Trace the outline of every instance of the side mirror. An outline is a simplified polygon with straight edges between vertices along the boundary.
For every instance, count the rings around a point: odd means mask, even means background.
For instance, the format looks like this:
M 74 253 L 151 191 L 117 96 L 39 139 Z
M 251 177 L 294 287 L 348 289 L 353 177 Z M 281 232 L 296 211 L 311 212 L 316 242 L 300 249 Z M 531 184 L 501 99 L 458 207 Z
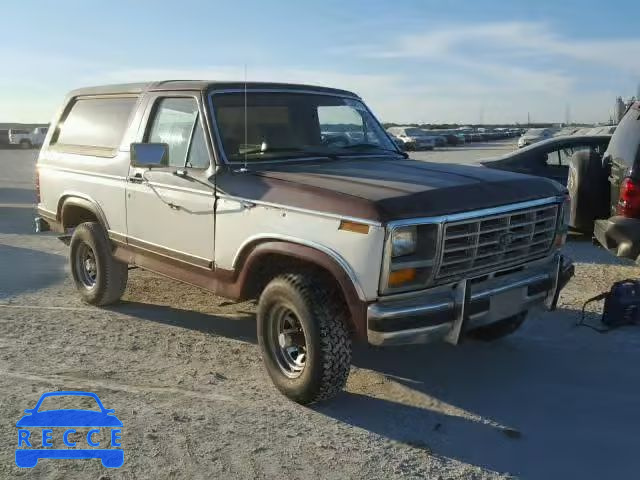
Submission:
M 169 160 L 168 145 L 165 143 L 132 143 L 130 147 L 131 163 L 134 167 L 148 168 L 159 167 L 164 167 L 169 165 Z

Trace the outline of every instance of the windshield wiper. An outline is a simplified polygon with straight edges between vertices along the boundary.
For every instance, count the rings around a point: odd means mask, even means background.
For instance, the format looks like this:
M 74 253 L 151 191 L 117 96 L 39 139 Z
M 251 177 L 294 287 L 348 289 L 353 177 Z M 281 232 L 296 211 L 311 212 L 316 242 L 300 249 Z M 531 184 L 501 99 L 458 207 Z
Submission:
M 250 154 L 267 153 L 288 152 L 286 151 L 297 152 L 305 152 L 306 150 L 299 147 L 290 147 L 269 147 L 263 148 L 261 147 L 237 153 L 239 155 Z
M 379 146 L 379 145 L 371 143 L 358 143 L 354 144 L 350 144 L 339 148 L 345 149 L 368 148 L 375 148 L 383 151 L 395 153 L 407 158 L 408 156 L 407 154 L 401 151 L 395 149 L 391 149 Z
M 241 152 L 233 156 L 241 159 L 245 155 L 254 155 L 264 153 L 268 154 L 273 153 L 290 153 L 294 155 L 301 154 L 305 154 L 305 156 L 316 157 L 323 157 L 331 159 L 336 159 L 336 153 L 322 152 L 310 150 L 305 148 L 295 147 L 273 147 L 261 148 L 263 147 Z M 283 155 L 287 157 L 291 155 Z

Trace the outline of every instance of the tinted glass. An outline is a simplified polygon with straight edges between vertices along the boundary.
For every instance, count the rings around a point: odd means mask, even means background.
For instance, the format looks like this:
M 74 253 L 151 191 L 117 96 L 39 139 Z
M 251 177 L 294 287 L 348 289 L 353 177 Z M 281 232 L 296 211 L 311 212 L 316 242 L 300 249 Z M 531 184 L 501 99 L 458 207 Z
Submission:
M 636 102 L 629 110 L 618 125 L 615 132 L 612 137 L 607 150 L 606 155 L 610 155 L 613 161 L 624 164 L 628 166 L 632 166 L 636 159 L 640 145 L 640 102 Z
M 213 95 L 212 102 L 218 131 L 226 157 L 231 161 L 252 161 L 344 155 L 363 155 L 397 150 L 380 125 L 359 100 L 337 96 L 299 93 L 262 93 L 250 92 L 245 98 L 244 94 L 229 93 Z
M 136 98 L 113 98 L 107 99 L 102 98 L 98 99 L 77 99 L 68 114 L 59 127 L 59 132 L 55 143 L 61 144 L 107 148 L 117 148 L 129 123 L 129 118 L 137 100 Z
M 593 150 L 597 151 L 597 148 L 590 145 L 574 145 L 570 146 L 564 146 L 552 151 L 547 154 L 547 165 L 552 166 L 558 166 L 569 167 L 570 160 L 574 153 L 585 150 Z
M 201 168 L 207 168 L 209 165 L 209 155 L 206 147 L 204 133 L 200 120 L 198 119 L 193 135 L 187 159 L 186 167 Z
M 196 100 L 192 98 L 164 98 L 157 103 L 153 120 L 148 131 L 147 142 L 152 143 L 166 143 L 169 147 L 169 166 L 185 167 L 190 142 L 198 116 L 198 108 Z

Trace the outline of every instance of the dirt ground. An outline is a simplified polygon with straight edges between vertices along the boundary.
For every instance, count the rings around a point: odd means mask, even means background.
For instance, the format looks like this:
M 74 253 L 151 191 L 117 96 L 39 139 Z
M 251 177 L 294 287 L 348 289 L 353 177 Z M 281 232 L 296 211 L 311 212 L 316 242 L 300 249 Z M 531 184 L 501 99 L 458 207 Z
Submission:
M 619 261 L 584 240 L 572 240 L 565 249 L 576 261 L 578 272 L 561 297 L 557 312 L 534 312 L 516 335 L 494 343 L 465 342 L 456 347 L 443 345 L 379 349 L 358 345 L 347 389 L 332 402 L 306 408 L 288 401 L 274 389 L 262 366 L 255 335 L 254 304 L 234 304 L 191 287 L 139 270 L 132 270 L 123 303 L 104 310 L 84 305 L 74 292 L 68 272 L 65 246 L 53 236 L 31 234 L 33 207 L 32 175 L 34 152 L 0 151 L 0 304 L 0 478 L 104 479 L 165 478 L 383 478 L 483 479 L 488 478 L 638 478 L 637 440 L 640 421 L 640 328 L 623 328 L 605 335 L 574 326 L 584 299 L 608 288 L 613 280 L 637 276 L 637 267 Z M 34 469 L 20 469 L 14 464 L 18 421 L 24 409 L 33 407 L 42 393 L 57 390 L 83 390 L 95 392 L 123 423 L 122 438 L 125 460 L 121 469 L 104 469 L 98 460 L 41 460 Z M 596 314 L 590 313 L 587 321 L 597 322 Z

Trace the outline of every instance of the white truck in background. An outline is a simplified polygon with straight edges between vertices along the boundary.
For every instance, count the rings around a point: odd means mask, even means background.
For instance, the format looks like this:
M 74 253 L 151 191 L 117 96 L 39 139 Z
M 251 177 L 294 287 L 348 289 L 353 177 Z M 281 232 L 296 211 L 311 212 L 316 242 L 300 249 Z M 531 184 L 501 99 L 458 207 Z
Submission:
M 32 130 L 19 128 L 12 128 L 8 130 L 8 144 L 11 145 L 18 146 L 24 149 L 28 149 L 36 147 L 40 147 L 43 143 L 49 127 L 37 127 Z

